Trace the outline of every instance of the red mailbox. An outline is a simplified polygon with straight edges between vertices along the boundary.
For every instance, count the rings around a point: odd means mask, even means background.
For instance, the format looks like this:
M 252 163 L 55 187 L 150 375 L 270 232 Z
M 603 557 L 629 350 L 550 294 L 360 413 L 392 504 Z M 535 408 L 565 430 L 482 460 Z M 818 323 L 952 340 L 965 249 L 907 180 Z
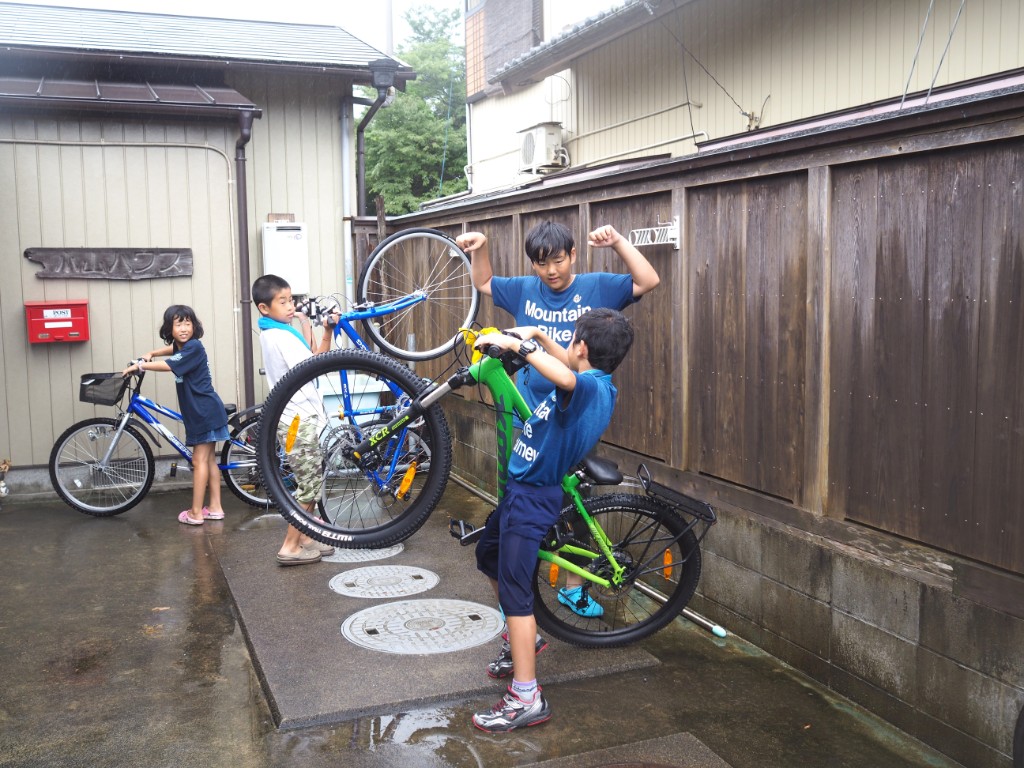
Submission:
M 33 301 L 25 302 L 26 318 L 30 343 L 72 342 L 87 341 L 89 337 L 88 300 L 70 299 L 51 301 Z

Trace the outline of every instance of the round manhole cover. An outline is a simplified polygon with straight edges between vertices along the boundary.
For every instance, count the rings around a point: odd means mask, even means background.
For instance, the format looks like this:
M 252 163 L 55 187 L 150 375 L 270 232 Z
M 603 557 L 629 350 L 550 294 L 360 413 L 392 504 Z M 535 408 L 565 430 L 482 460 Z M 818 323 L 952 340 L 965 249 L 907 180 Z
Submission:
M 357 646 L 386 653 L 411 655 L 447 653 L 477 646 L 496 638 L 503 629 L 503 619 L 497 610 L 468 601 L 445 599 L 423 599 L 394 602 L 377 605 L 352 615 L 342 624 L 341 631 L 344 637 Z
M 400 543 L 390 547 L 379 549 L 346 549 L 337 547 L 333 555 L 322 557 L 322 562 L 346 563 L 369 562 L 388 558 L 401 553 L 404 549 L 404 544 Z
M 337 575 L 330 580 L 329 585 L 333 591 L 346 596 L 364 598 L 383 598 L 404 597 L 429 590 L 437 584 L 439 579 L 435 573 L 418 567 L 395 565 L 391 566 L 371 566 L 349 570 Z

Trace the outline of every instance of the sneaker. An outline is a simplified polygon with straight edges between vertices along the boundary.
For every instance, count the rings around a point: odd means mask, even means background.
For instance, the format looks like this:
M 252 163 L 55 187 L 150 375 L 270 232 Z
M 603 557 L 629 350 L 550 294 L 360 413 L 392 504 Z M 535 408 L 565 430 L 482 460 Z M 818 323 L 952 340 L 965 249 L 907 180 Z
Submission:
M 493 661 L 488 664 L 487 672 L 490 677 L 498 679 L 509 676 L 513 671 L 512 655 L 507 633 L 502 633 L 503 642 L 499 656 Z M 543 638 L 538 636 L 536 642 L 536 653 L 538 654 L 547 648 L 547 642 Z
M 494 708 L 473 714 L 473 724 L 482 730 L 493 733 L 506 732 L 525 726 L 531 726 L 542 723 L 550 719 L 551 711 L 539 687 L 533 703 L 525 703 L 509 689 Z
M 594 618 L 602 616 L 604 612 L 603 607 L 595 601 L 591 600 L 588 594 L 584 594 L 582 587 L 578 586 L 571 589 L 565 588 L 560 589 L 558 593 L 558 601 L 569 608 L 578 615 L 589 618 Z

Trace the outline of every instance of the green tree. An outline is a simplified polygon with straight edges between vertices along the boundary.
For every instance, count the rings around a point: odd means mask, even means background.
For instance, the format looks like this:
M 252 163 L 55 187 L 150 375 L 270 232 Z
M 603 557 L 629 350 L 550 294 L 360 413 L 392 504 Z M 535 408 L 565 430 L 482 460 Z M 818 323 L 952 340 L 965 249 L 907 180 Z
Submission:
M 407 12 L 406 18 L 413 32 L 409 40 L 396 54 L 416 71 L 418 77 L 408 84 L 405 92 L 399 92 L 390 106 L 377 112 L 366 131 L 366 185 L 371 211 L 378 195 L 382 196 L 389 216 L 415 211 L 421 202 L 457 193 L 467 188 L 464 170 L 467 160 L 465 113 L 465 49 L 452 43 L 461 22 L 461 11 L 420 7 Z

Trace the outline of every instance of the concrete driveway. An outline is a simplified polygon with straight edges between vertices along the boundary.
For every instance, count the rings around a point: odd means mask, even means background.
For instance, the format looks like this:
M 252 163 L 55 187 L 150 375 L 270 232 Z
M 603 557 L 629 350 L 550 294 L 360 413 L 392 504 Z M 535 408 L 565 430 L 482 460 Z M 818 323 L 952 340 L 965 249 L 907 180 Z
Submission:
M 389 606 L 388 598 L 351 597 L 336 590 L 360 564 L 333 562 L 283 569 L 273 559 L 284 530 L 282 518 L 242 506 L 225 492 L 227 518 L 195 528 L 178 525 L 174 516 L 189 503 L 186 491 L 154 492 L 134 510 L 109 519 L 88 518 L 55 501 L 18 502 L 16 490 L 0 510 L 3 555 L 0 570 L 0 766 L 303 766 L 585 766 L 723 766 L 938 767 L 957 765 L 735 636 L 719 639 L 682 618 L 656 636 L 629 648 L 612 651 L 579 650 L 555 642 L 538 660 L 538 674 L 554 713 L 549 723 L 502 736 L 483 733 L 470 725 L 471 714 L 498 701 L 505 685 L 487 677 L 484 667 L 496 650 L 496 640 L 446 653 L 392 653 L 357 647 L 340 631 L 347 619 L 367 606 Z M 431 587 L 415 598 L 464 601 L 491 608 L 490 591 L 471 558 L 447 533 L 447 515 L 481 520 L 488 508 L 454 483 L 430 521 L 386 563 L 431 574 Z

